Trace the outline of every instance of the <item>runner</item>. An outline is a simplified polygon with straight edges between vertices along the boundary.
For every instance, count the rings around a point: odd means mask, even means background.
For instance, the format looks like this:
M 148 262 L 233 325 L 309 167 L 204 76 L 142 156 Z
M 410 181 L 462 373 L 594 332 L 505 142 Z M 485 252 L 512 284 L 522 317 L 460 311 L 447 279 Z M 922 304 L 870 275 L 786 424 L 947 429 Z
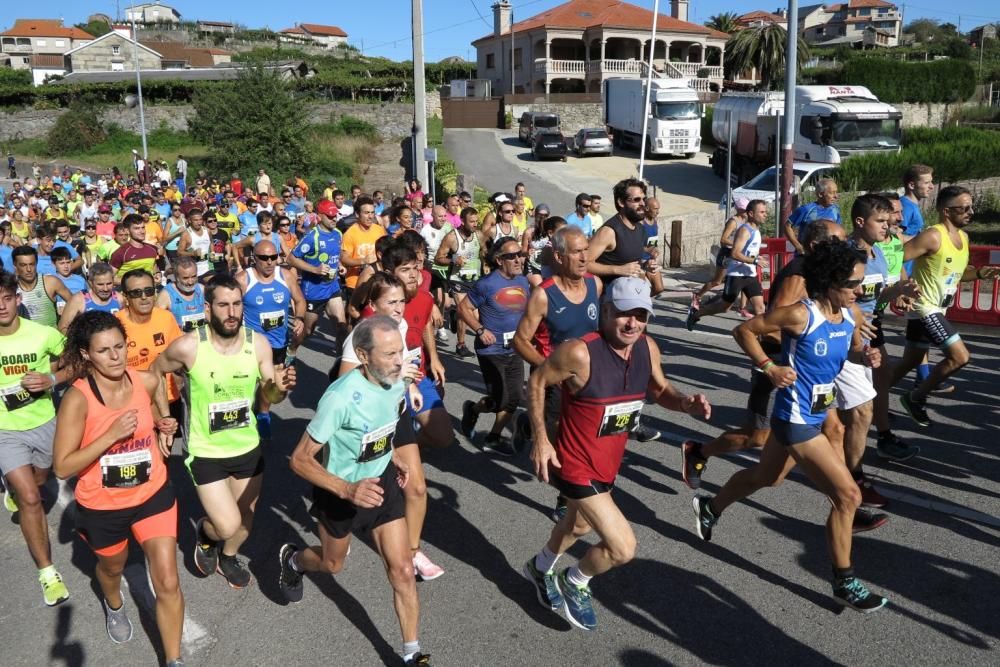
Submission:
M 809 298 L 795 305 L 779 308 L 742 324 L 734 330 L 734 337 L 753 363 L 778 387 L 771 423 L 771 433 L 758 464 L 735 474 L 715 497 L 695 496 L 696 531 L 703 540 L 710 541 L 713 527 L 728 506 L 761 488 L 779 482 L 790 467 L 799 464 L 810 480 L 832 505 L 827 525 L 827 537 L 833 562 L 833 596 L 838 602 L 867 614 L 885 606 L 887 599 L 872 593 L 854 574 L 851 559 L 852 526 L 862 495 L 838 452 L 820 429 L 836 399 L 835 380 L 846 360 L 876 367 L 880 362 L 879 350 L 865 347 L 857 323 L 864 319 L 856 304 L 864 278 L 864 256 L 848 244 L 832 242 L 818 245 L 802 266 Z M 771 360 L 758 342 L 758 337 L 780 332 L 782 336 L 782 365 Z
M 122 309 L 121 297 L 114 291 L 114 270 L 106 263 L 100 262 L 94 264 L 90 270 L 87 282 L 89 287 L 88 291 L 74 294 L 63 311 L 59 321 L 59 328 L 61 332 L 65 333 L 72 322 L 80 313 L 95 311 L 101 311 L 113 314 Z
M 653 311 L 648 284 L 640 278 L 619 279 L 609 287 L 602 305 L 599 330 L 560 345 L 537 371 L 531 375 L 529 410 L 535 437 L 531 455 L 537 477 L 544 482 L 551 480 L 568 500 L 568 512 L 555 526 L 543 550 L 525 563 L 522 572 L 535 586 L 540 603 L 553 610 L 563 607 L 568 621 L 581 629 L 594 630 L 597 626 L 589 585 L 591 578 L 632 560 L 636 546 L 635 534 L 611 496 L 629 432 L 639 420 L 644 398 L 649 394 L 660 406 L 708 418 L 712 410 L 704 395 L 686 396 L 676 390 L 662 373 L 659 347 L 645 335 L 646 324 Z M 544 399 L 546 387 L 562 384 L 561 416 L 554 448 L 548 439 L 544 414 Z M 557 559 L 592 529 L 601 541 L 588 549 L 579 563 L 556 574 L 554 569 Z
M 134 629 L 125 609 L 125 598 L 121 589 L 122 573 L 128 559 L 128 537 L 133 536 L 144 552 L 155 598 L 156 617 L 167 667 L 182 665 L 180 647 L 185 605 L 179 585 L 176 557 L 177 539 L 177 504 L 165 463 L 177 425 L 176 420 L 157 410 L 152 401 L 160 379 L 155 375 L 127 368 L 124 326 L 110 312 L 84 312 L 70 327 L 63 361 L 77 379 L 63 397 L 58 414 L 54 447 L 54 468 L 59 478 L 79 477 L 75 487 L 77 531 L 94 551 L 98 561 L 94 573 L 102 593 L 107 633 L 115 644 L 131 640 Z
M 171 313 L 181 331 L 186 333 L 206 324 L 204 292 L 204 287 L 198 282 L 197 263 L 191 256 L 181 255 L 174 261 L 174 277 L 157 296 L 156 306 Z
M 658 223 L 658 216 L 660 209 L 660 202 L 654 197 L 648 197 L 645 202 L 646 212 L 643 224 L 647 238 L 643 254 L 641 259 L 646 279 L 651 283 L 651 296 L 655 297 L 664 290 L 662 275 L 659 270 L 660 262 L 660 233 Z
M 263 460 L 252 404 L 258 383 L 264 396 L 272 403 L 281 402 L 295 383 L 294 366 L 275 370 L 266 338 L 243 326 L 243 293 L 235 277 L 220 274 L 210 280 L 204 291 L 210 324 L 176 340 L 157 359 L 152 370 L 160 376 L 175 372 L 186 373 L 187 426 L 185 462 L 207 516 L 199 519 L 196 528 L 195 563 L 201 573 L 207 576 L 216 571 L 223 575 L 232 588 L 243 588 L 253 580 L 250 572 L 237 557 L 238 550 L 249 535 L 262 480 Z
M 120 279 L 127 273 L 135 269 L 142 269 L 151 274 L 154 273 L 159 253 L 157 247 L 145 242 L 146 228 L 141 215 L 135 214 L 130 214 L 125 216 L 122 223 L 128 227 L 129 235 L 129 240 L 111 255 L 108 262 L 116 271 L 116 278 Z
M 701 287 L 693 296 L 692 303 L 699 302 L 710 291 L 724 284 L 724 280 L 726 273 L 727 260 L 731 253 L 736 231 L 746 220 L 746 209 L 750 201 L 745 198 L 737 198 L 734 204 L 735 212 L 725 223 L 720 237 L 719 246 L 715 261 L 716 271 L 712 278 Z M 808 247 L 808 243 L 802 242 L 803 247 Z
M 617 278 L 624 276 L 639 277 L 644 274 L 640 263 L 648 237 L 642 224 L 645 214 L 646 186 L 644 182 L 634 179 L 625 179 L 616 184 L 613 191 L 615 206 L 618 212 L 604 223 L 592 239 L 588 251 L 588 270 L 599 277 L 608 285 Z
M 344 233 L 340 256 L 340 265 L 346 268 L 345 283 L 348 292 L 343 296 L 346 301 L 350 301 L 350 293 L 356 286 L 358 277 L 364 265 L 371 263 L 375 260 L 374 248 L 376 240 L 387 233 L 381 225 L 375 225 L 374 204 L 370 197 L 362 196 L 355 202 L 357 221 Z
M 212 236 L 210 231 L 205 227 L 203 213 L 198 208 L 187 215 L 188 227 L 182 234 L 178 246 L 178 256 L 190 257 L 196 261 L 196 274 L 199 279 L 205 276 L 212 270 L 212 265 L 209 259 L 212 249 Z
M 807 203 L 798 207 L 782 225 L 785 236 L 794 247 L 797 254 L 803 254 L 803 246 L 797 237 L 804 226 L 812 221 L 820 219 L 830 219 L 839 224 L 843 224 L 841 213 L 837 204 L 839 197 L 838 187 L 835 181 L 827 178 L 818 179 L 816 186 L 816 201 Z
M 432 260 L 429 264 L 431 276 L 430 288 L 437 307 L 443 313 L 447 313 L 452 304 L 449 293 L 449 281 L 450 265 L 446 262 L 440 265 L 435 261 L 441 244 L 444 238 L 450 234 L 452 230 L 451 226 L 446 224 L 447 219 L 443 208 L 440 212 L 433 212 L 429 222 L 423 224 L 420 233 L 427 243 L 427 257 Z M 436 330 L 437 340 L 442 343 L 447 343 L 449 338 L 447 329 L 443 325 Z
M 404 412 L 402 373 L 405 347 L 395 319 L 378 314 L 363 321 L 354 329 L 353 342 L 361 366 L 330 385 L 317 407 L 316 413 L 291 457 L 291 470 L 314 485 L 312 515 L 317 519 L 320 544 L 299 550 L 294 544 L 285 544 L 278 555 L 281 569 L 279 584 L 287 600 L 297 602 L 303 598 L 302 572 L 340 573 L 348 553 L 352 533 L 370 531 L 393 589 L 394 604 L 402 635 L 402 657 L 406 665 L 430 665 L 430 656 L 421 652 L 418 636 L 419 602 L 411 557 L 408 547 L 402 492 L 408 484 L 410 471 L 399 458 L 397 446 L 414 441 L 408 419 L 399 419 Z
M 591 194 L 591 206 L 588 212 L 589 218 L 590 216 L 592 232 L 596 233 L 599 228 L 604 224 L 604 219 L 600 211 L 602 201 L 602 197 L 597 194 Z
M 523 273 L 525 255 L 516 239 L 506 239 L 493 247 L 490 258 L 496 269 L 476 281 L 466 296 L 458 305 L 458 317 L 475 332 L 476 355 L 488 393 L 477 402 L 467 401 L 463 403 L 461 425 L 462 431 L 471 441 L 474 437 L 476 424 L 481 412 L 495 413 L 494 423 L 483 444 L 483 450 L 513 457 L 518 453 L 511 441 L 502 437 L 503 430 L 524 399 L 524 360 L 517 354 L 512 342 L 520 320 L 526 308 L 531 288 Z
M 39 275 L 36 270 L 38 257 L 35 249 L 27 245 L 15 247 L 12 254 L 16 276 L 17 293 L 20 297 L 18 305 L 23 305 L 29 319 L 36 323 L 44 326 L 55 327 L 58 321 L 56 302 L 57 297 L 62 297 L 67 303 L 72 297 L 71 293 L 57 276 L 51 275 Z
M 446 235 L 441 243 L 434 259 L 435 266 L 451 266 L 452 273 L 463 283 L 470 285 L 480 278 L 484 272 L 483 261 L 486 256 L 487 248 L 484 234 L 477 229 L 479 218 L 478 213 L 472 206 L 461 210 L 462 226 Z M 466 332 L 464 322 L 459 321 L 457 309 L 466 296 L 462 291 L 457 291 L 454 295 L 456 310 L 452 312 L 452 329 L 456 334 L 456 355 L 460 357 L 470 357 L 475 355 L 467 347 L 465 340 Z M 504 238 L 515 238 L 502 235 L 502 222 L 495 227 L 498 235 L 497 241 Z M 507 217 L 506 209 L 514 210 L 509 202 L 501 208 L 501 217 Z
M 347 333 L 345 302 L 342 296 L 339 278 L 343 271 L 340 265 L 344 237 L 335 225 L 336 208 L 329 200 L 321 200 L 317 206 L 318 222 L 309 232 L 304 235 L 288 258 L 289 266 L 298 271 L 302 279 L 301 291 L 306 301 L 306 310 L 303 321 L 304 329 L 296 335 L 298 341 L 312 335 L 321 315 L 325 313 L 333 325 L 333 333 L 338 345 L 343 341 Z
M 52 562 L 47 520 L 39 489 L 47 481 L 52 462 L 52 443 L 56 425 L 52 391 L 55 385 L 66 380 L 68 372 L 57 369 L 57 358 L 63 350 L 64 338 L 56 329 L 18 316 L 22 300 L 14 274 L 0 273 L 0 410 L 0 468 L 8 494 L 7 507 L 17 512 L 21 531 L 30 554 L 36 566 L 45 604 L 53 607 L 69 598 L 69 592 Z
M 568 225 L 578 227 L 590 239 L 593 235 L 594 231 L 589 213 L 592 203 L 591 196 L 586 193 L 579 193 L 575 199 L 575 207 L 574 211 L 564 217 Z

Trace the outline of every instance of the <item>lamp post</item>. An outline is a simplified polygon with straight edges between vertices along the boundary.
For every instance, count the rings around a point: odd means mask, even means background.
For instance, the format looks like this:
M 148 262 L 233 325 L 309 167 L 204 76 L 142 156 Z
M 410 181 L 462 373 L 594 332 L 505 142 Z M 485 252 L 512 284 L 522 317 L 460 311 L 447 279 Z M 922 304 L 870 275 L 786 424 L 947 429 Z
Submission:
M 643 181 L 647 142 L 648 123 L 650 112 L 651 86 L 653 75 L 653 65 L 655 50 L 655 44 L 659 4 L 659 0 L 654 0 L 653 18 L 651 32 L 649 59 L 647 65 L 646 87 L 645 94 L 642 134 L 638 172 L 638 178 Z M 669 60 L 669 54 L 667 54 L 667 60 Z
M 140 64 L 139 45 L 137 37 L 137 29 L 135 19 L 134 7 L 130 13 L 134 51 L 136 80 L 137 88 L 137 101 L 139 112 L 141 136 L 142 140 L 142 152 L 144 161 L 148 161 L 148 155 L 147 136 L 144 117 L 144 109 L 140 68 Z

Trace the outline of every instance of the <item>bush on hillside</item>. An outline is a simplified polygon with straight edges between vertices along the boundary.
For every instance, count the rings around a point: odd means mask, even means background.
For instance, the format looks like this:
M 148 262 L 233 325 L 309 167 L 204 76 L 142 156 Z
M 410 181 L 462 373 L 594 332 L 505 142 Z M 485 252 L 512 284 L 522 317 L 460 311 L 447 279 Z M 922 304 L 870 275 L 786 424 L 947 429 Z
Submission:
M 855 58 L 847 61 L 840 70 L 830 70 L 837 81 L 816 81 L 820 83 L 866 86 L 882 101 L 890 103 L 904 102 L 917 103 L 949 103 L 967 100 L 974 94 L 976 85 L 976 71 L 968 61 L 951 59 L 926 62 L 910 63 L 880 58 Z
M 46 141 L 46 154 L 53 156 L 84 153 L 107 138 L 108 134 L 99 119 L 94 105 L 82 100 L 71 105 L 67 112 L 61 115 L 47 134 Z

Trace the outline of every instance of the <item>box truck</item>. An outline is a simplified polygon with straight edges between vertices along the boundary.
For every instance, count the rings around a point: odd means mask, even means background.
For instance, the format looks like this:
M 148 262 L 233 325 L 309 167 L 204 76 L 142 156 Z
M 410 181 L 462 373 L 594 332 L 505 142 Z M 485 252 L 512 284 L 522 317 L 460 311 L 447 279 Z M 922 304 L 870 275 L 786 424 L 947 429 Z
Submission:
M 651 80 L 650 104 L 648 110 L 645 105 L 646 85 L 645 79 L 613 78 L 604 82 L 605 122 L 616 146 L 640 148 L 642 139 L 643 121 L 648 115 L 647 138 L 647 153 L 655 155 L 684 155 L 691 159 L 700 149 L 701 139 L 700 135 L 702 108 L 697 92 L 689 86 L 689 78 L 660 78 Z

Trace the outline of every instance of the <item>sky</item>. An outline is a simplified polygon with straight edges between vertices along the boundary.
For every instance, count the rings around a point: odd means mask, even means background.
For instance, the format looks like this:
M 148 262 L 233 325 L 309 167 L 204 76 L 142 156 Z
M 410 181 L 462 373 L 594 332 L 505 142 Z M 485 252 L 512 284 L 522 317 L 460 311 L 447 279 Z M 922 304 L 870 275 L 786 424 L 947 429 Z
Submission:
M 176 0 L 162 2 L 179 10 L 184 20 L 214 20 L 238 23 L 253 28 L 284 29 L 298 23 L 315 23 L 339 26 L 348 33 L 350 43 L 368 54 L 406 61 L 412 57 L 410 18 L 411 2 L 407 0 L 371 0 L 365 3 L 346 0 L 300 0 L 289 5 L 271 0 Z M 451 55 L 474 60 L 475 52 L 470 42 L 492 31 L 492 0 L 423 0 L 425 60 L 431 63 Z M 931 18 L 956 24 L 964 32 L 984 23 L 1000 22 L 1000 4 L 993 0 L 954 0 L 945 4 L 935 0 L 918 0 L 918 4 L 897 2 L 904 14 L 904 24 L 916 18 Z M 4 0 L 0 4 L 0 27 L 7 29 L 18 18 L 62 18 L 67 25 L 82 22 L 92 13 L 116 14 L 115 0 L 43 0 L 36 6 Z M 779 7 L 778 0 L 690 0 L 688 20 L 701 24 L 713 15 L 728 11 L 743 13 L 757 9 L 772 11 Z M 562 0 L 512 0 L 515 22 L 561 4 Z M 653 8 L 653 0 L 634 0 L 633 4 Z M 669 0 L 662 0 L 660 12 L 669 15 Z M 130 2 L 120 0 L 121 14 Z M 820 0 L 805 0 L 801 5 L 814 4 Z

